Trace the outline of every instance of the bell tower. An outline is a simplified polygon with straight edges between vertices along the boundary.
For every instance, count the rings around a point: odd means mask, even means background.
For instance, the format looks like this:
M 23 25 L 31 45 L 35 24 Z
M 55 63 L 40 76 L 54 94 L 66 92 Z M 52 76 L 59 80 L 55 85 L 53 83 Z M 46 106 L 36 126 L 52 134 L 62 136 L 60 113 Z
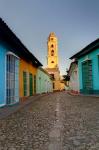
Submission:
M 47 42 L 47 66 L 46 71 L 52 76 L 53 82 L 53 90 L 55 91 L 60 90 L 60 82 L 61 84 L 60 77 L 60 73 L 58 63 L 58 41 L 56 36 L 54 32 L 51 32 L 49 35 Z
M 47 57 L 47 67 L 50 68 L 57 68 L 58 66 L 58 45 L 57 38 L 54 32 L 51 32 L 48 38 L 47 45 L 48 52 Z

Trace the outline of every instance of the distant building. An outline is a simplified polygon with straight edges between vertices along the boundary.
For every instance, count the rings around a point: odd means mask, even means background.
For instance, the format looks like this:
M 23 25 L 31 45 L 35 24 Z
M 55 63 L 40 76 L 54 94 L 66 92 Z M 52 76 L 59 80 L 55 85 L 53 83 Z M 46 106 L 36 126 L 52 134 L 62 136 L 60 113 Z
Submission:
M 91 43 L 79 52 L 72 56 L 70 59 L 75 59 L 78 61 L 78 65 L 79 81 L 79 85 L 80 91 L 81 93 L 90 94 L 99 94 L 99 39 L 97 39 Z
M 37 79 L 36 86 L 36 93 L 40 94 L 43 93 L 53 92 L 53 83 L 52 78 L 45 69 L 44 69 L 40 67 L 39 67 L 37 71 L 36 81 Z
M 65 82 L 63 76 L 61 76 L 60 79 L 60 90 L 65 90 L 66 88 Z
M 47 68 L 46 69 L 48 72 L 53 78 L 53 89 L 54 91 L 59 90 L 61 89 L 60 82 L 60 73 L 58 63 L 58 43 L 57 38 L 55 34 L 56 33 L 51 32 L 48 38 L 47 45 L 48 50 L 47 59 Z

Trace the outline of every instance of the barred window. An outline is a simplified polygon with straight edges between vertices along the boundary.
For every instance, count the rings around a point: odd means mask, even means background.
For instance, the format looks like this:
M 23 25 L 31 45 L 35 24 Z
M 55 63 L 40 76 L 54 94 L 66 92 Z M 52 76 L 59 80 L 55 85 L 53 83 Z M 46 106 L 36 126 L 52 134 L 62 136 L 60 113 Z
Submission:
M 7 104 L 12 104 L 18 101 L 19 99 L 19 61 L 17 57 L 16 57 L 12 54 L 7 54 L 6 59 L 6 98 Z
M 54 50 L 51 50 L 51 56 L 54 56 Z

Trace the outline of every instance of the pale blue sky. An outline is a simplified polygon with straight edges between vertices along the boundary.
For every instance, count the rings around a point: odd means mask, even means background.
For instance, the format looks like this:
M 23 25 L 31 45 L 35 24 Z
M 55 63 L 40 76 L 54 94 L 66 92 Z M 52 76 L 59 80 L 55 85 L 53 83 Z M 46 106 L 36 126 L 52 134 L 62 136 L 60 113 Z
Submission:
M 39 59 L 41 63 L 45 66 L 47 65 L 46 57 L 47 53 L 47 39 L 50 32 L 55 32 L 57 37 L 58 37 L 59 43 L 58 41 L 59 51 L 59 63 L 61 74 L 65 73 L 66 68 L 68 68 L 70 63 L 69 58 L 70 57 L 75 53 L 80 50 L 88 44 L 93 41 L 97 38 L 99 38 L 99 0 L 0 0 L 0 15 L 5 21 L 8 25 L 16 34 L 27 48 Z

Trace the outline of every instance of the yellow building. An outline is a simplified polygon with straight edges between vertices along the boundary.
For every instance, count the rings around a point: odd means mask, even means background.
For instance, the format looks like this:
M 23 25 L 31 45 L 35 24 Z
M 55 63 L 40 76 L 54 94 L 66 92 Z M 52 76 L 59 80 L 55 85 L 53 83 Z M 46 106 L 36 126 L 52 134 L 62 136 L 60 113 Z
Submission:
M 27 56 L 24 57 L 24 56 L 20 58 L 19 67 L 19 96 L 21 100 L 24 100 L 25 97 L 32 96 L 34 94 L 36 94 L 36 78 L 37 70 L 39 66 L 43 66 L 42 65 L 36 58 L 33 54 L 28 51 L 27 52 Z
M 48 52 L 47 57 L 47 66 L 46 71 L 47 69 L 48 73 L 52 75 L 53 79 L 53 90 L 56 90 L 54 91 L 59 90 L 61 89 L 60 84 L 60 73 L 58 65 L 58 41 L 56 36 L 54 32 L 51 32 L 48 38 L 47 45 Z
M 35 75 L 36 77 L 37 68 L 35 67 L 30 63 L 29 63 L 22 59 L 20 59 L 19 72 L 19 78 L 20 76 L 19 81 L 19 92 L 20 98 L 27 96 L 29 96 L 33 95 L 34 92 L 35 94 L 35 85 L 33 85 L 37 83 L 34 82 Z

